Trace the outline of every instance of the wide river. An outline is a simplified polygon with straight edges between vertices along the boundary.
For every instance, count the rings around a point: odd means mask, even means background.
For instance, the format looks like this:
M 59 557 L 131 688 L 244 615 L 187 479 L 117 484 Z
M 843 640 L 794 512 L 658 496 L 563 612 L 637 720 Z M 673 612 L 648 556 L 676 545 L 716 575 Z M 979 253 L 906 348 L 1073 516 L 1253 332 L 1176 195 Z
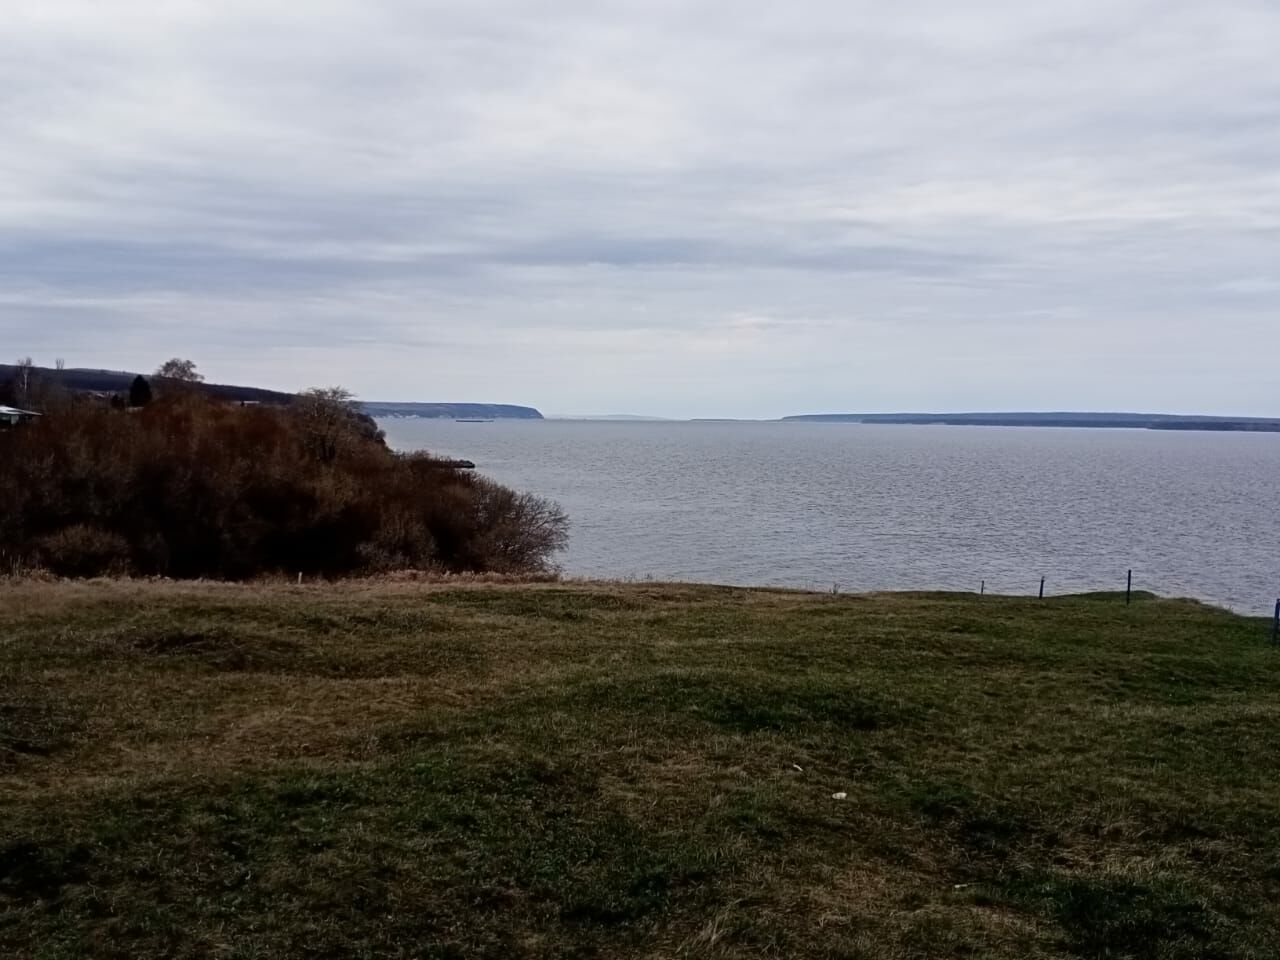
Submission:
M 380 421 L 391 446 L 474 460 L 480 472 L 510 486 L 557 500 L 572 520 L 570 546 L 559 559 L 565 574 L 599 578 L 677 580 L 849 591 L 949 589 L 1024 594 L 1037 592 L 1043 575 L 1048 594 L 1124 587 L 1126 572 L 1133 568 L 1135 588 L 1198 598 L 1250 613 L 1268 613 L 1280 595 L 1280 435 L 1162 431 L 780 423 L 523 421 L 478 423 L 394 418 Z

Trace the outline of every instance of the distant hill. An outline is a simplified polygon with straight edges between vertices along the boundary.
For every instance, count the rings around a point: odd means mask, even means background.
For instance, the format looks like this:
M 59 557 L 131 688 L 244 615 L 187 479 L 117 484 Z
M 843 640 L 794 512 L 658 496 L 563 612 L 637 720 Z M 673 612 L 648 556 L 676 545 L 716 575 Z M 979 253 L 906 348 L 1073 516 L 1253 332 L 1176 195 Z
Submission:
M 543 419 L 542 414 L 535 408 L 503 404 L 471 403 L 390 403 L 368 402 L 360 404 L 364 413 L 372 417 L 476 418 L 481 419 Z M 137 372 L 76 368 L 60 370 L 42 367 L 32 367 L 33 375 L 46 382 L 56 383 L 68 390 L 80 393 L 127 394 Z M 287 404 L 295 400 L 295 394 L 255 387 L 209 383 L 198 383 L 190 385 L 200 393 L 227 401 Z M 8 383 L 19 370 L 15 365 L 0 364 L 0 385 Z M 164 384 L 162 379 L 144 374 L 149 382 Z
M 1068 427 L 1224 431 L 1280 432 L 1280 419 L 1269 418 L 1097 412 L 981 412 L 975 413 L 812 414 L 783 417 L 785 422 L 803 422 L 985 426 Z
M 55 383 L 69 390 L 82 393 L 127 394 L 132 382 L 138 374 L 134 372 L 73 368 L 60 370 L 42 367 L 31 367 L 33 375 L 47 382 Z M 239 402 L 288 403 L 294 399 L 293 394 L 253 387 L 207 383 L 192 384 L 199 392 L 219 399 Z M 19 370 L 15 365 L 0 364 L 0 384 L 9 382 Z M 157 378 L 144 374 L 149 382 L 164 382 L 161 378 Z
M 367 414 L 374 417 L 411 417 L 435 419 L 508 419 L 539 420 L 544 419 L 542 414 L 534 408 L 507 404 L 473 403 L 366 402 L 362 402 L 362 407 Z

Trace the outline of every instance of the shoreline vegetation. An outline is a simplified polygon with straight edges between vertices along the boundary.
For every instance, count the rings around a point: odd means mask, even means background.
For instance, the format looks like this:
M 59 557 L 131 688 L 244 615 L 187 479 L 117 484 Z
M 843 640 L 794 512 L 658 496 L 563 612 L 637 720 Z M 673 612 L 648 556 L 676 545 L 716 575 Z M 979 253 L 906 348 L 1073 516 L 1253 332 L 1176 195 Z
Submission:
M 19 401 L 41 414 L 30 422 L 0 431 L 0 486 L 7 502 L 0 516 L 0 573 L 42 567 L 59 576 L 153 575 L 177 578 L 250 579 L 267 575 L 339 577 L 405 569 L 457 572 L 535 573 L 553 569 L 555 555 L 567 542 L 568 519 L 556 504 L 470 473 L 471 462 L 389 450 L 377 425 L 339 388 L 306 391 L 281 404 L 224 400 L 197 382 L 136 377 L 126 398 L 70 392 L 59 381 L 30 376 L 18 384 Z
M 1244 960 L 1272 955 L 1280 921 L 1279 675 L 1265 622 L 1189 601 L 1108 593 L 1037 599 L 951 594 L 838 595 L 676 584 L 417 582 L 388 577 L 323 584 L 0 580 L 0 956 L 47 958 L 345 957 L 782 957 L 877 960 L 934 957 Z

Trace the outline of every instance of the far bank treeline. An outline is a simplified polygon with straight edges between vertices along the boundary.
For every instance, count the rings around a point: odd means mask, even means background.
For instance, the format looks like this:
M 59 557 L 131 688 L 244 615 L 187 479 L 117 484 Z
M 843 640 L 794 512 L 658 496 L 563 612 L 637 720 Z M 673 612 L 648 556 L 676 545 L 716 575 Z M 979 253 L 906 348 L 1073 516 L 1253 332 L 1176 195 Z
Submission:
M 548 569 L 567 539 L 567 518 L 555 503 L 509 489 L 424 454 L 399 454 L 388 449 L 372 421 L 356 412 L 342 391 L 310 391 L 285 404 L 243 405 L 222 400 L 173 382 L 140 407 L 69 393 L 45 392 L 38 419 L 0 432 L 0 574 L 32 567 L 67 576 L 120 574 L 239 579 L 271 574 L 360 575 L 407 568 L 448 572 L 535 572 Z

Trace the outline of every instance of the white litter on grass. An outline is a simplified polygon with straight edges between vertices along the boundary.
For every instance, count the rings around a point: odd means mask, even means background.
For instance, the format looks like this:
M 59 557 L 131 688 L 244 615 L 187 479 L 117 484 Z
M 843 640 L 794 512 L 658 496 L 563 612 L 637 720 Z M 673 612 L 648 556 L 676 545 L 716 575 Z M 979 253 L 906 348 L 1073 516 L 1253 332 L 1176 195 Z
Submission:
M 804 768 L 797 764 L 793 763 L 792 766 L 795 771 L 803 773 L 804 772 Z
M 837 792 L 832 794 L 832 800 L 842 801 L 848 798 L 846 792 Z

